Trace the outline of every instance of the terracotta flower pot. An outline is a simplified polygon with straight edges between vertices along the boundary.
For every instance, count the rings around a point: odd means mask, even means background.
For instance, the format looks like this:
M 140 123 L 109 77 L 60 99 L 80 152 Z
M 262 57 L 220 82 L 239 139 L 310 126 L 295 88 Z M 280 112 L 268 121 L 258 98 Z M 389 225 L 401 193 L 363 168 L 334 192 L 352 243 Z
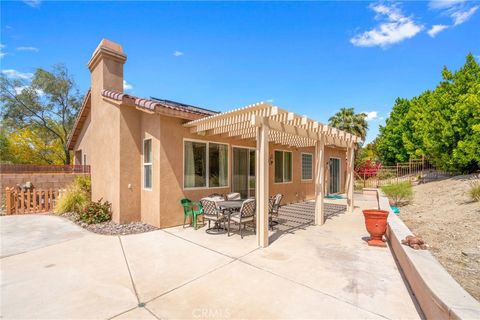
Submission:
M 367 209 L 362 211 L 365 218 L 365 222 L 366 228 L 370 235 L 370 240 L 368 240 L 368 245 L 372 246 L 387 247 L 383 240 L 383 236 L 386 232 L 387 223 L 387 219 L 389 212 L 384 210 L 372 209 Z

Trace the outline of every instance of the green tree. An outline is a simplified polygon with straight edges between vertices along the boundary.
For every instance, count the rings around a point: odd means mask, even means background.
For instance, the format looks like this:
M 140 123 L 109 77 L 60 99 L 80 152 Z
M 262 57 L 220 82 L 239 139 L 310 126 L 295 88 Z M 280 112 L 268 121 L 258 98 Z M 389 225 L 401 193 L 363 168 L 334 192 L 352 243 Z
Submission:
M 2 75 L 0 79 L 0 96 L 2 125 L 9 135 L 18 132 L 24 132 L 28 126 L 30 133 L 37 135 L 33 140 L 45 143 L 33 144 L 40 154 L 52 154 L 51 147 L 57 147 L 62 152 L 55 152 L 57 159 L 48 158 L 47 162 L 70 164 L 71 160 L 70 153 L 67 147 L 67 141 L 69 133 L 72 128 L 77 113 L 81 105 L 82 98 L 75 86 L 73 79 L 64 65 L 55 65 L 51 71 L 37 69 L 31 81 L 10 78 Z M 9 155 L 15 160 L 15 155 Z
M 329 118 L 329 125 L 336 128 L 358 136 L 365 140 L 366 135 L 368 128 L 368 124 L 366 120 L 367 115 L 364 113 L 360 113 L 356 114 L 354 111 L 354 108 L 342 108 L 335 115 Z
M 392 164 L 397 161 L 405 161 L 409 159 L 424 156 L 438 167 L 447 170 L 459 172 L 471 172 L 480 169 L 480 67 L 472 54 L 468 54 L 464 66 L 453 73 L 445 67 L 442 71 L 442 80 L 434 90 L 424 92 L 410 100 L 398 98 L 388 119 L 385 126 L 380 128 L 377 147 L 381 160 L 387 164 Z
M 380 133 L 377 139 L 377 152 L 384 165 L 393 165 L 398 162 L 408 161 L 409 155 L 405 147 L 404 139 L 409 133 L 409 128 L 410 126 L 409 121 L 406 117 L 410 107 L 410 103 L 408 99 L 397 98 L 395 104 L 389 117 L 387 118 L 385 126 L 380 126 Z

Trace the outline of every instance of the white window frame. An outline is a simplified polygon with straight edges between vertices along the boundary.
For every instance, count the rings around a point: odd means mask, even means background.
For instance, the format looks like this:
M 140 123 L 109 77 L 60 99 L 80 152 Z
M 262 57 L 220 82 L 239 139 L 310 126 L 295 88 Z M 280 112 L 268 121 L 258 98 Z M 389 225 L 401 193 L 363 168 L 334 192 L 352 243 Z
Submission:
M 273 175 L 273 180 L 274 184 L 286 184 L 293 183 L 294 178 L 293 157 L 293 151 L 289 150 L 281 149 L 274 149 L 273 158 L 274 162 Z M 276 182 L 275 179 L 276 178 L 275 171 L 275 152 L 277 151 L 282 152 L 283 154 L 282 173 L 282 182 Z M 287 152 L 291 153 L 291 180 L 289 181 L 284 181 L 285 157 L 285 153 Z
M 312 181 L 313 179 L 314 174 L 313 170 L 314 162 L 313 153 L 303 152 L 302 151 L 300 156 L 301 164 L 301 181 Z M 311 178 L 305 179 L 303 177 L 303 155 L 307 155 L 311 156 Z
M 183 190 L 192 190 L 213 189 L 211 190 L 217 189 L 221 189 L 230 188 L 230 184 L 231 156 L 230 144 L 227 143 L 208 140 L 202 140 L 196 139 L 184 138 L 182 144 L 182 180 L 183 178 L 182 184 Z M 206 186 L 198 187 L 185 187 L 185 141 L 193 142 L 197 142 L 206 144 Z M 209 185 L 209 149 L 210 143 L 223 145 L 227 146 L 227 186 L 211 187 Z
M 143 163 L 142 170 L 143 174 L 142 189 L 146 191 L 152 191 L 153 187 L 153 145 L 152 138 L 144 138 L 142 147 L 143 153 Z M 151 187 L 149 188 L 145 186 L 145 166 L 150 166 L 150 171 L 151 177 L 150 178 L 151 183 Z M 150 141 L 150 149 L 151 157 L 150 162 L 145 162 L 145 143 L 146 141 Z

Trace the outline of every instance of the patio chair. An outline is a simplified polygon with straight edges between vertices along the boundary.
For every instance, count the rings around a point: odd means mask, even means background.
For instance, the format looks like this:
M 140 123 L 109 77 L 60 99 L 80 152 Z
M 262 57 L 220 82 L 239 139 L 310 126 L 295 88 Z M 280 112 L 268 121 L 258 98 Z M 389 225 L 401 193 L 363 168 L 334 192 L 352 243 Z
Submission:
M 185 225 L 187 217 L 191 217 L 191 222 L 196 230 L 197 228 L 197 222 L 198 222 L 197 218 L 201 215 L 203 214 L 203 209 L 200 203 L 198 202 L 193 202 L 190 200 L 185 198 L 185 199 L 180 200 L 180 202 L 184 210 L 184 219 L 183 226 L 185 229 Z
M 210 195 L 206 198 L 210 198 L 214 200 L 215 201 L 224 201 L 225 199 L 222 194 L 214 193 Z
M 225 219 L 225 217 L 218 206 L 215 198 L 206 197 L 200 200 L 200 202 L 203 208 L 203 216 L 204 220 L 208 220 L 208 227 L 206 231 L 208 233 L 213 233 L 210 231 L 216 229 L 218 234 L 221 229 L 220 225 Z M 210 227 L 211 221 L 214 221 L 216 227 L 212 228 Z
M 279 193 L 280 194 L 277 194 L 271 198 L 273 201 L 270 209 L 270 200 L 269 203 L 269 215 L 270 225 L 273 231 L 273 225 L 279 224 L 278 223 L 278 218 L 280 205 L 283 198 L 283 195 Z
M 276 196 L 271 196 L 269 199 L 269 225 L 271 230 L 273 230 L 273 218 L 272 213 L 276 198 Z
M 241 194 L 236 192 L 234 192 L 227 194 L 226 197 L 227 200 L 240 200 L 241 198 Z
M 243 231 L 246 227 L 246 223 L 254 221 L 254 229 L 256 232 L 256 228 L 254 219 L 256 208 L 256 203 L 255 199 L 249 199 L 243 202 L 239 212 L 235 212 L 230 214 L 228 222 L 227 231 L 229 237 L 230 235 L 230 221 L 239 224 L 239 229 L 242 240 L 243 238 Z M 242 230 L 242 223 L 244 227 Z

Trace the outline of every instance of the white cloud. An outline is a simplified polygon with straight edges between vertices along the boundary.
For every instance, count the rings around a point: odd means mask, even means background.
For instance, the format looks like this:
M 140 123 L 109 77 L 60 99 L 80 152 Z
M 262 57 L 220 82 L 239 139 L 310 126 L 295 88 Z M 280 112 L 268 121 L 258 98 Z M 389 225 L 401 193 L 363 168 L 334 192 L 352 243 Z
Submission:
M 462 10 L 458 10 L 451 13 L 451 16 L 454 22 L 455 27 L 456 26 L 461 24 L 469 20 L 472 15 L 478 10 L 479 6 L 474 6 L 476 7 L 471 7 L 470 9 Z
M 366 120 L 369 121 L 370 121 L 378 119 L 378 112 L 376 111 L 372 111 L 370 112 L 363 112 L 367 115 Z
M 399 8 L 395 4 L 389 5 L 378 3 L 370 5 L 370 7 L 376 14 L 376 19 L 383 19 L 384 21 L 374 28 L 357 35 L 350 39 L 350 41 L 353 45 L 363 47 L 371 47 L 375 46 L 386 47 L 413 37 L 420 32 L 423 28 L 422 24 L 418 24 L 410 17 L 405 16 Z
M 177 57 L 185 55 L 184 54 L 184 53 L 180 51 L 177 50 L 173 52 L 173 56 Z
M 24 86 L 14 87 L 15 92 L 17 95 L 21 94 L 24 89 L 26 89 L 30 88 L 30 87 L 26 85 Z M 44 94 L 43 90 L 37 89 L 35 90 L 38 96 L 43 96 L 45 93 Z
M 434 0 L 429 2 L 429 7 L 432 9 L 447 9 L 456 6 L 465 2 L 467 0 Z
M 4 75 L 9 78 L 14 78 L 26 80 L 30 80 L 33 76 L 33 74 L 31 73 L 23 73 L 13 69 L 4 69 L 0 72 Z
M 427 31 L 428 35 L 432 37 L 435 37 L 437 34 L 446 29 L 450 27 L 449 26 L 439 24 L 441 25 L 433 25 L 430 30 Z
M 41 2 L 41 0 L 24 0 L 22 1 L 31 7 L 36 8 L 38 8 L 40 6 Z
M 441 12 L 443 16 L 444 15 L 451 17 L 453 22 L 453 27 L 464 23 L 470 19 L 480 7 L 477 5 L 473 6 L 468 2 L 464 0 L 438 0 L 436 1 L 430 1 L 429 4 L 430 9 L 437 10 Z
M 21 47 L 16 47 L 16 50 L 21 51 L 29 51 L 38 52 L 39 50 L 38 48 L 30 46 L 19 46 Z
M 268 103 L 273 103 L 274 101 L 274 99 L 272 98 L 268 99 L 265 101 Z
M 125 91 L 130 90 L 134 89 L 132 88 L 134 87 L 130 84 L 126 82 L 128 81 L 124 80 L 123 81 L 123 88 Z

